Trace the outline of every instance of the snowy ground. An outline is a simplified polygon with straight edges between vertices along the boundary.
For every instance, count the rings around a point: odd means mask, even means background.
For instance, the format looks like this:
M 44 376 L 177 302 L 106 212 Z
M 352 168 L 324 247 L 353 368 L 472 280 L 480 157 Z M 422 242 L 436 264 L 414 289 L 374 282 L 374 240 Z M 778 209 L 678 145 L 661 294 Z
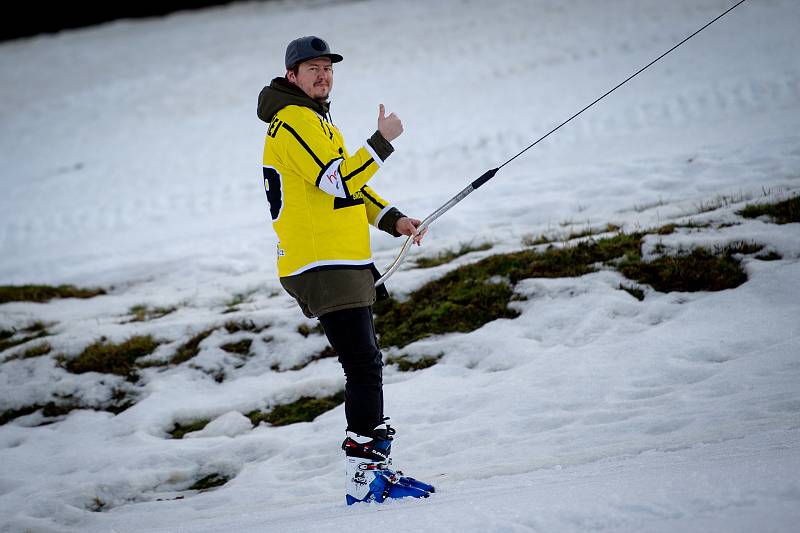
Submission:
M 404 268 L 389 281 L 390 289 L 401 295 L 456 266 L 496 252 L 520 249 L 523 236 L 616 224 L 630 230 L 686 221 L 739 225 L 647 239 L 673 247 L 753 240 L 782 255 L 778 262 L 744 258 L 749 281 L 736 289 L 714 293 L 658 293 L 648 288 L 642 303 L 617 288 L 624 278 L 609 270 L 578 278 L 525 281 L 519 319 L 493 321 L 477 331 L 422 340 L 397 353 L 445 355 L 437 366 L 410 374 L 386 368 L 387 411 L 400 431 L 394 452 L 396 464 L 440 489 L 433 499 L 354 509 L 344 506 L 341 450 L 344 418 L 342 406 L 309 423 L 252 429 L 240 413 L 341 390 L 344 378 L 335 360 L 324 359 L 298 371 L 285 371 L 325 347 L 324 337 L 299 335 L 298 325 L 314 326 L 279 289 L 260 171 L 264 126 L 254 115 L 258 91 L 281 70 L 284 45 L 297 35 L 322 34 L 346 60 L 337 65 L 332 114 L 353 148 L 373 131 L 379 102 L 401 115 L 406 129 L 393 156 L 372 184 L 408 214 L 423 217 L 487 169 L 503 161 L 732 4 L 729 0 L 508 1 L 490 2 L 443 0 L 439 2 L 316 2 L 243 4 L 0 44 L 0 152 L 4 193 L 0 199 L 0 283 L 65 283 L 112 288 L 103 298 L 0 305 L 2 330 L 47 321 L 54 353 L 76 354 L 103 335 L 115 341 L 146 333 L 165 341 L 152 357 L 167 358 L 195 332 L 245 318 L 270 327 L 261 334 L 216 332 L 203 342 L 193 365 L 143 371 L 137 404 L 118 416 L 84 409 L 43 427 L 41 412 L 0 426 L 0 531 L 324 531 L 375 526 L 387 531 L 793 531 L 800 516 L 800 235 L 797 224 L 781 226 L 734 215 L 746 202 L 772 201 L 800 193 L 800 36 L 800 5 L 794 0 L 751 0 L 498 174 L 495 179 L 435 224 L 418 254 L 432 255 L 465 242 L 491 241 L 495 247 L 431 270 Z M 123 379 L 97 374 L 68 375 L 51 356 L 6 361 L 20 347 L 1 354 L 0 410 L 72 395 L 88 404 L 105 402 Z M 205 417 L 217 420 L 193 438 L 167 439 L 173 424 Z M 179 308 L 157 321 L 130 323 L 130 307 L 141 304 Z M 222 488 L 198 494 L 183 489 L 213 471 L 236 476 Z M 374 233 L 373 248 L 378 266 L 390 263 L 401 242 Z M 253 339 L 253 357 L 241 362 L 218 347 L 241 337 Z M 245 300 L 234 313 L 222 314 L 238 294 Z M 209 376 L 224 371 L 222 384 Z

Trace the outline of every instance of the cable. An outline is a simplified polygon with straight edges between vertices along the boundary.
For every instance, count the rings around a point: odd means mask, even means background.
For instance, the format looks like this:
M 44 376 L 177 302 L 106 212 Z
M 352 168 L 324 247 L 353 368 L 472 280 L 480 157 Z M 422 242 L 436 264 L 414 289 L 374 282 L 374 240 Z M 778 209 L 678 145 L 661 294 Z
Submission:
M 400 252 L 384 274 L 375 282 L 375 286 L 382 284 L 398 269 L 411 247 L 414 238 L 424 231 L 434 221 L 488 181 L 494 177 L 499 170 L 568 123 L 667 55 L 747 0 L 739 0 L 738 2 L 691 34 L 607 92 L 554 128 L 521 151 L 498 167 L 487 171 L 472 182 L 460 192 L 423 220 L 417 227 L 414 233 L 407 238 Z
M 746 1 L 747 0 L 740 0 L 740 1 L 710 21 L 690 35 L 656 58 L 623 81 L 566 120 L 554 128 L 497 168 L 499 170 L 537 144 L 565 125 L 622 86 L 642 72 L 696 35 Z

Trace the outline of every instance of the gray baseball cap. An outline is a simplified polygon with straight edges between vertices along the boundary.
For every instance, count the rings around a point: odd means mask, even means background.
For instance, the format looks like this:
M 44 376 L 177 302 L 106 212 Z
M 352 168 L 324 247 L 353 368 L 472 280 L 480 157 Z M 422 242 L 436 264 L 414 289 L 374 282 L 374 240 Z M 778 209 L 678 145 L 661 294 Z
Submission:
M 304 61 L 320 57 L 328 57 L 334 63 L 342 61 L 343 57 L 338 54 L 331 53 L 330 48 L 327 42 L 320 38 L 315 36 L 305 36 L 294 40 L 287 46 L 285 58 L 285 63 L 287 70 Z

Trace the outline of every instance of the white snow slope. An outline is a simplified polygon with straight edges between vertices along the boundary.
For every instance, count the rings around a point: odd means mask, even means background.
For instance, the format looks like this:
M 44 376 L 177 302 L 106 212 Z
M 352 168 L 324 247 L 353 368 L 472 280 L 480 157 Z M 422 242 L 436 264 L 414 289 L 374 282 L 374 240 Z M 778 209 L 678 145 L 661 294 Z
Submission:
M 298 334 L 299 325 L 314 326 L 279 287 L 274 268 L 275 237 L 268 220 L 260 167 L 265 126 L 255 117 L 256 95 L 281 70 L 285 45 L 299 35 L 319 34 L 346 58 L 336 69 L 332 114 L 353 149 L 373 132 L 380 102 L 403 119 L 406 131 L 372 185 L 409 215 L 424 217 L 488 168 L 493 168 L 728 7 L 734 0 L 590 0 L 285 2 L 247 3 L 147 20 L 129 21 L 0 44 L 0 181 L 0 284 L 65 283 L 109 289 L 102 298 L 0 305 L 0 329 L 23 328 L 38 320 L 49 324 L 51 354 L 17 359 L 34 341 L 1 353 L 0 411 L 67 399 L 100 406 L 118 389 L 134 392 L 139 402 L 119 415 L 84 408 L 50 421 L 39 411 L 0 426 L 0 530 L 9 532 L 352 531 L 795 531 L 800 515 L 800 238 L 798 226 L 736 216 L 745 204 L 780 200 L 800 193 L 800 4 L 795 0 L 749 0 L 584 115 L 503 169 L 496 178 L 435 223 L 416 257 L 487 240 L 495 247 L 428 270 L 407 265 L 388 282 L 398 297 L 451 269 L 493 253 L 522 249 L 524 236 L 557 235 L 612 223 L 630 231 L 674 222 L 712 225 L 646 240 L 672 248 L 754 241 L 783 256 L 775 262 L 742 257 L 749 280 L 735 290 L 662 294 L 646 286 L 643 302 L 618 289 L 626 279 L 608 268 L 579 278 L 528 280 L 517 286 L 519 318 L 494 321 L 473 332 L 430 337 L 384 355 L 443 355 L 438 365 L 413 373 L 386 366 L 386 409 L 398 431 L 394 464 L 439 489 L 429 500 L 347 507 L 343 500 L 342 405 L 309 423 L 251 428 L 243 413 L 341 390 L 344 380 L 335 358 L 288 370 L 326 347 L 324 336 Z M 262 333 L 214 331 L 190 364 L 143 370 L 137 385 L 112 375 L 66 373 L 55 356 L 74 356 L 93 341 L 150 334 L 163 342 L 151 358 L 167 359 L 195 333 L 230 320 L 250 320 L 267 328 Z M 373 250 L 378 266 L 389 264 L 401 242 L 374 231 Z M 130 309 L 139 304 L 179 308 L 160 319 L 132 323 Z M 172 426 L 203 418 L 214 421 L 191 438 L 168 439 Z M 204 493 L 186 489 L 212 472 L 233 477 L 226 485 Z M 222 343 L 252 339 L 251 357 L 244 359 L 221 350 Z

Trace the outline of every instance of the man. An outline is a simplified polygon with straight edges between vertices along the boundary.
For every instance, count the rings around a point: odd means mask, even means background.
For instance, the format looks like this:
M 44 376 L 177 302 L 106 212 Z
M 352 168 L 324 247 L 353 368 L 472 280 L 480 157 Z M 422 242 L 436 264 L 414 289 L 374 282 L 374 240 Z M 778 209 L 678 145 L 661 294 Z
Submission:
M 383 412 L 382 357 L 376 341 L 371 307 L 376 299 L 375 281 L 377 273 L 371 258 L 368 223 L 394 236 L 413 235 L 420 221 L 405 216 L 366 184 L 394 150 L 390 143 L 403 132 L 402 122 L 393 112 L 386 117 L 383 103 L 379 106 L 378 129 L 352 156 L 347 152 L 342 135 L 330 119 L 328 99 L 333 85 L 333 63 L 342 61 L 342 56 L 331 52 L 327 43 L 315 36 L 297 38 L 288 45 L 285 57 L 286 75 L 275 79 L 259 93 L 258 117 L 268 124 L 263 155 L 263 177 L 273 226 L 279 238 L 277 250 L 278 275 L 285 290 L 296 299 L 306 317 L 318 317 L 328 339 L 345 371 L 346 438 L 342 445 L 347 460 L 347 504 L 408 496 L 427 497 L 434 487 L 391 471 L 389 455 L 395 430 L 387 424 Z M 413 238 L 418 245 L 423 235 Z

